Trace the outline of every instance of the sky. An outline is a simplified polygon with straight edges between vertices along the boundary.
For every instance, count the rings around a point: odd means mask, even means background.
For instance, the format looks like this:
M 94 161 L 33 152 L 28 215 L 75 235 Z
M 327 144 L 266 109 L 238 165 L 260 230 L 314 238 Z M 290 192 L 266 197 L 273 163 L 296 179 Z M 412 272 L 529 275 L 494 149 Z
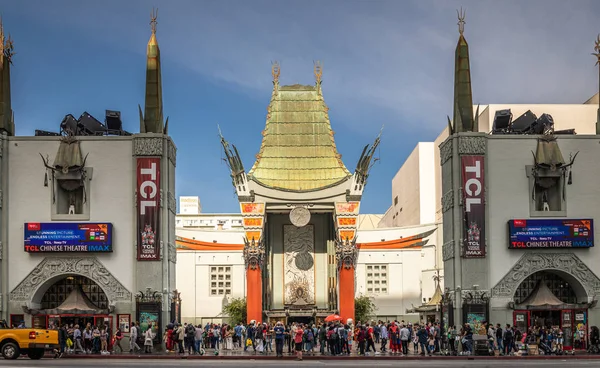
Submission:
M 323 89 L 337 146 L 348 169 L 353 171 L 364 145 L 371 143 L 384 125 L 377 163 L 373 167 L 360 209 L 364 213 L 384 213 L 391 203 L 391 180 L 419 141 L 433 141 L 446 126 L 446 115 L 452 115 L 454 51 L 458 37 L 456 8 L 466 8 L 465 36 L 470 46 L 474 103 L 582 103 L 598 91 L 598 70 L 591 54 L 599 29 L 600 2 L 579 0 L 563 1 L 548 0 L 460 1 L 447 0 L 335 1 L 255 1 L 251 0 L 191 1 L 184 0 L 152 1 L 0 0 L 0 9 L 5 31 L 13 37 L 15 48 L 11 78 L 13 107 L 17 135 L 33 135 L 35 129 L 58 131 L 61 120 L 69 113 L 77 117 L 85 110 L 102 121 L 106 109 L 121 111 L 125 130 L 139 132 L 138 104 L 144 104 L 146 47 L 150 34 L 149 18 L 153 6 L 158 7 L 157 37 L 161 50 L 164 114 L 169 117 L 169 132 L 178 148 L 176 196 L 200 196 L 204 213 L 240 212 L 218 138 L 219 125 L 226 139 L 237 146 L 245 166 L 249 171 L 259 150 L 272 88 L 271 61 L 281 63 L 281 84 L 314 84 L 313 61 L 320 60 L 323 66 Z

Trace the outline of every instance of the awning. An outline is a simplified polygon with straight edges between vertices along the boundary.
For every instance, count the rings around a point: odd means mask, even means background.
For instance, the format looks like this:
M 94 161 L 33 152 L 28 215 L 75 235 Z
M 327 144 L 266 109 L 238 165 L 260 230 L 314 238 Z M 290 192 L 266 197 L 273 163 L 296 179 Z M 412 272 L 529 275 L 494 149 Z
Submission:
M 56 308 L 41 310 L 40 313 L 45 314 L 93 314 L 108 314 L 110 311 L 98 308 L 85 294 L 80 286 L 76 286 L 61 305 Z
M 558 298 L 553 293 L 548 287 L 545 281 L 541 279 L 538 283 L 536 287 L 524 301 L 515 307 L 515 309 L 564 309 L 577 308 L 578 304 L 569 304 L 565 303 Z

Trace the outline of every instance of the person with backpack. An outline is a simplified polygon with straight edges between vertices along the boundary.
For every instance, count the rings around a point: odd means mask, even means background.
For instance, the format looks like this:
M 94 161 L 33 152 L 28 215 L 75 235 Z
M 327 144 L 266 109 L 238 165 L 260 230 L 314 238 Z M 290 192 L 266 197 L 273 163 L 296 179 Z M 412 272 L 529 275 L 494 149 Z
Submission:
M 512 330 L 509 324 L 506 324 L 505 330 L 503 336 L 504 354 L 502 355 L 510 355 L 510 354 L 512 350 L 512 346 L 514 339 L 513 331 Z
M 191 323 L 185 325 L 185 348 L 189 355 L 195 353 L 195 327 Z
M 503 331 L 500 323 L 497 323 L 495 331 L 496 337 L 496 341 L 498 353 L 501 355 L 503 355 Z
M 311 327 L 307 325 L 305 330 L 304 333 L 305 349 L 303 349 L 307 352 L 313 352 L 314 337 L 314 333 Z

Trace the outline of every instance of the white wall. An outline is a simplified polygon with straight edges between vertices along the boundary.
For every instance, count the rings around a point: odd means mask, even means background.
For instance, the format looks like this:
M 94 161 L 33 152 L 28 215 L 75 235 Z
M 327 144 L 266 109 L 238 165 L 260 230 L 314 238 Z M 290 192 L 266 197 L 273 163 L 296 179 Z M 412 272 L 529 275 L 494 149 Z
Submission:
M 244 298 L 246 289 L 245 278 L 245 269 L 242 251 L 210 252 L 187 251 L 179 250 L 177 254 L 177 288 L 182 294 L 181 312 L 182 322 L 188 322 L 201 323 L 209 320 L 220 322 L 223 318 L 222 309 L 227 300 L 225 296 L 210 296 L 210 266 L 220 265 L 232 267 L 232 298 Z
M 90 220 L 80 222 L 109 222 L 113 224 L 113 253 L 77 253 L 72 256 L 94 256 L 130 291 L 134 293 L 132 265 L 135 257 L 136 239 L 132 222 L 135 217 L 133 184 L 134 170 L 132 156 L 132 142 L 130 138 L 112 137 L 81 137 L 81 150 L 84 156 L 88 154 L 86 166 L 94 169 L 88 194 L 90 205 Z M 51 222 L 51 185 L 44 187 L 44 177 L 45 169 L 39 154 L 50 157 L 49 163 L 53 163 L 59 144 L 57 137 L 12 137 L 9 142 L 8 162 L 10 173 L 8 180 L 9 195 L 4 197 L 4 204 L 8 206 L 9 236 L 8 262 L 4 265 L 9 268 L 8 292 L 12 291 L 45 257 L 52 257 L 54 254 L 33 254 L 24 252 L 24 222 Z M 56 254 L 62 256 L 66 254 Z
M 420 263 L 421 254 L 419 250 L 411 251 L 404 250 L 402 251 L 380 251 L 360 252 L 358 259 L 356 271 L 356 295 L 366 294 L 366 264 L 383 264 L 388 265 L 388 295 L 378 295 L 374 297 L 374 302 L 377 308 L 375 312 L 376 316 L 402 316 L 407 314 L 406 310 L 421 304 L 421 289 L 420 284 L 421 274 L 420 269 L 414 266 Z
M 529 202 L 531 195 L 529 188 L 529 180 L 526 175 L 525 166 L 534 164 L 531 152 L 536 150 L 537 142 L 536 137 L 517 136 L 513 138 L 493 136 L 488 139 L 488 162 L 486 166 L 487 204 L 489 208 L 489 221 L 487 225 L 488 251 L 490 286 L 494 287 L 525 252 L 540 252 L 565 251 L 575 253 L 596 275 L 600 277 L 600 250 L 598 246 L 587 249 L 568 249 L 524 250 L 508 249 L 507 221 L 511 219 L 530 219 Z M 598 220 L 598 208 L 600 208 L 600 187 L 597 180 L 600 169 L 600 146 L 597 136 L 563 136 L 558 138 L 558 143 L 565 160 L 572 153 L 579 152 L 573 168 L 573 183 L 566 186 L 567 219 L 581 219 L 590 218 Z M 600 238 L 600 228 L 597 223 L 593 232 L 597 243 Z

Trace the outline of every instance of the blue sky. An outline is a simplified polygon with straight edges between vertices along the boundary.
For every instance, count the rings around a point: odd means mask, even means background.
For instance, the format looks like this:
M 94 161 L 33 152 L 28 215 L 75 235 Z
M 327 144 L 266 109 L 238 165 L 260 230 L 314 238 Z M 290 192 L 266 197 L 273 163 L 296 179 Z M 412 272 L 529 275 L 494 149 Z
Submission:
M 150 35 L 149 18 L 153 5 L 159 7 L 158 40 L 161 48 L 165 115 L 169 116 L 170 133 L 178 146 L 177 195 L 199 195 L 205 212 L 239 212 L 238 206 L 222 156 L 216 128 L 218 123 L 227 139 L 238 146 L 246 168 L 250 168 L 258 151 L 272 87 L 270 69 L 272 60 L 280 61 L 282 84 L 313 84 L 313 60 L 323 61 L 323 88 L 338 148 L 351 172 L 364 145 L 371 142 L 385 124 L 378 164 L 373 167 L 361 209 L 363 213 L 384 213 L 391 202 L 391 179 L 418 141 L 432 141 L 446 125 L 446 115 L 452 115 L 454 52 L 457 38 L 456 9 L 463 5 L 467 10 L 465 35 L 470 45 L 474 103 L 581 103 L 597 91 L 597 72 L 592 55 L 593 42 L 600 29 L 597 18 L 600 13 L 600 2 L 576 0 L 568 1 L 428 1 L 250 1 L 78 1 L 72 0 L 0 1 L 5 31 L 13 36 L 16 52 L 12 74 L 12 95 L 17 135 L 32 135 L 35 129 L 56 130 L 65 114 L 79 115 L 85 110 L 102 120 L 105 108 L 122 111 L 125 129 L 136 133 L 139 128 L 137 105 L 144 102 L 146 44 Z

